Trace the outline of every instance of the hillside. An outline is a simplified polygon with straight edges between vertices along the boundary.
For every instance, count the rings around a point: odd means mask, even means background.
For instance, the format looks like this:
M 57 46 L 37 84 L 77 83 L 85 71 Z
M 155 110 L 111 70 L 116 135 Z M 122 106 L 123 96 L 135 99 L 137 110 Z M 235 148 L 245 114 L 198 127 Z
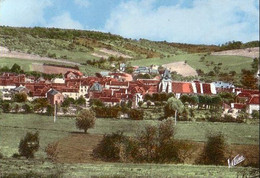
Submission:
M 125 62 L 129 65 L 135 65 L 148 66 L 153 64 L 157 65 L 161 65 L 179 62 L 186 62 L 190 67 L 191 75 L 176 76 L 175 80 L 189 80 L 198 79 L 207 81 L 220 80 L 228 81 L 223 76 L 227 76 L 229 72 L 236 72 L 235 79 L 229 79 L 238 83 L 241 76 L 241 69 L 251 70 L 251 64 L 253 59 L 239 53 L 233 52 L 234 56 L 230 56 L 222 50 L 259 46 L 257 41 L 244 44 L 240 42 L 230 42 L 221 46 L 211 45 L 202 45 L 175 43 L 169 43 L 165 41 L 159 42 L 151 41 L 144 39 L 135 40 L 124 38 L 120 36 L 107 33 L 93 31 L 73 30 L 68 30 L 52 28 L 38 28 L 40 27 L 31 28 L 0 27 L 0 67 L 6 66 L 10 67 L 15 63 L 21 65 L 24 70 L 33 70 L 34 63 L 40 64 L 42 63 L 61 64 L 71 66 L 78 65 L 80 70 L 87 75 L 92 75 L 102 70 L 115 70 L 119 63 Z M 217 68 L 219 72 L 214 77 L 206 74 Z M 205 75 L 196 76 L 195 71 L 201 70 Z M 185 71 L 186 67 L 174 71 Z M 180 68 L 180 64 L 174 67 Z M 220 53 L 224 55 L 214 55 Z M 222 77 L 218 76 L 222 72 Z

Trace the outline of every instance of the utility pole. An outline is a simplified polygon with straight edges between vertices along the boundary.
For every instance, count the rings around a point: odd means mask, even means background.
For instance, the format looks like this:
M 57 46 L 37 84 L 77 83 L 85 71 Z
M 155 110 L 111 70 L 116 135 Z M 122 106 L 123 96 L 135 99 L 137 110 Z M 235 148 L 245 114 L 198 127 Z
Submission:
M 56 104 L 55 102 L 54 109 L 54 124 L 56 121 L 57 114 L 56 109 Z

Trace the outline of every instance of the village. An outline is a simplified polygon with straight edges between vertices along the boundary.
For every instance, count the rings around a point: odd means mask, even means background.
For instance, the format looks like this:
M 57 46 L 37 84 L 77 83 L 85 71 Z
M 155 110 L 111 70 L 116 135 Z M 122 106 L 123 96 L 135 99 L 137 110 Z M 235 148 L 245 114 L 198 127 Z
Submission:
M 32 76 L 27 76 L 24 74 L 18 74 L 7 72 L 1 74 L 0 79 L 0 87 L 2 99 L 4 101 L 11 101 L 17 93 L 24 93 L 28 101 L 33 101 L 38 98 L 46 98 L 51 105 L 61 105 L 66 99 L 71 98 L 76 100 L 84 98 L 82 107 L 90 107 L 90 101 L 97 100 L 101 101 L 106 106 L 113 106 L 120 105 L 123 103 L 130 105 L 130 108 L 139 108 L 142 104 L 155 106 L 156 102 L 145 99 L 146 96 L 160 93 L 171 94 L 179 100 L 183 95 L 192 96 L 216 96 L 221 93 L 232 93 L 235 97 L 234 101 L 229 102 L 221 101 L 222 115 L 226 114 L 236 118 L 239 114 L 241 110 L 250 115 L 255 111 L 259 111 L 259 91 L 240 88 L 238 88 L 229 83 L 218 81 L 210 83 L 206 83 L 198 81 L 189 82 L 175 81 L 172 79 L 170 71 L 166 68 L 163 70 L 158 71 L 158 67 L 136 67 L 132 75 L 125 72 L 125 65 L 121 64 L 119 69 L 115 72 L 101 72 L 94 76 L 84 76 L 79 70 L 69 70 L 64 74 L 62 78 L 54 78 L 50 80 L 41 77 L 37 78 Z M 145 74 L 150 73 L 156 74 L 153 79 L 136 79 L 136 74 Z M 17 112 L 23 112 L 23 107 L 19 108 Z M 15 112 L 14 109 L 10 109 L 10 112 Z M 46 107 L 45 109 L 41 112 L 46 112 Z M 63 115 L 62 110 L 59 114 Z

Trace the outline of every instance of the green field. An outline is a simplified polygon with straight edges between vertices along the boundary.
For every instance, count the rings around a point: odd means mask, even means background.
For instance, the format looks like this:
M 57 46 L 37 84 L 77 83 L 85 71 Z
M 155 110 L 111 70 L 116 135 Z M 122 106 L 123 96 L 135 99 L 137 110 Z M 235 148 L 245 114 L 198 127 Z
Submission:
M 27 131 L 39 131 L 40 139 L 40 145 L 41 149 L 37 153 L 37 157 L 41 158 L 45 158 L 44 148 L 50 143 L 58 140 L 69 135 L 72 132 L 78 132 L 75 126 L 74 118 L 58 118 L 57 122 L 53 124 L 53 118 L 49 116 L 45 116 L 33 114 L 24 115 L 20 114 L 1 114 L 0 119 L 0 148 L 3 154 L 9 157 L 18 151 L 19 140 L 25 135 Z M 259 129 L 258 125 L 252 124 L 222 123 L 202 122 L 178 122 L 175 138 L 184 140 L 205 141 L 208 133 L 215 133 L 222 132 L 226 138 L 228 143 L 237 144 L 251 144 L 255 145 L 259 144 Z M 109 119 L 97 119 L 95 128 L 89 130 L 89 134 L 107 134 L 118 131 L 124 131 L 126 135 L 132 136 L 144 129 L 144 127 L 150 124 L 157 125 L 160 121 L 155 120 L 153 121 L 146 120 L 140 121 L 125 120 Z
M 235 71 L 240 74 L 241 70 L 242 69 L 246 69 L 250 70 L 253 59 L 247 57 L 235 56 L 219 56 L 207 55 L 205 58 L 204 62 L 200 62 L 200 58 L 205 55 L 203 54 L 178 54 L 180 55 L 171 56 L 168 58 L 152 58 L 148 59 L 134 60 L 130 61 L 132 65 L 143 66 L 157 65 L 161 65 L 175 62 L 184 61 L 186 60 L 189 65 L 195 69 L 200 69 L 206 72 L 213 70 L 214 66 L 214 65 L 207 66 L 206 62 L 207 60 L 209 64 L 214 61 L 214 64 L 222 63 L 220 72 L 224 72 Z
M 207 166 L 185 165 L 179 164 L 175 165 L 171 164 L 134 164 L 120 163 L 86 164 L 61 164 L 57 163 L 55 164 L 48 162 L 44 162 L 41 160 L 36 160 L 32 161 L 22 160 L 5 159 L 1 161 L 0 171 L 0 175 L 10 175 L 20 174 L 28 176 L 28 172 L 31 172 L 31 177 L 33 173 L 39 175 L 50 176 L 55 177 L 59 176 L 64 177 L 226 177 L 235 177 L 250 176 L 257 175 L 256 173 L 257 169 L 251 168 L 237 167 L 229 169 L 227 166 Z

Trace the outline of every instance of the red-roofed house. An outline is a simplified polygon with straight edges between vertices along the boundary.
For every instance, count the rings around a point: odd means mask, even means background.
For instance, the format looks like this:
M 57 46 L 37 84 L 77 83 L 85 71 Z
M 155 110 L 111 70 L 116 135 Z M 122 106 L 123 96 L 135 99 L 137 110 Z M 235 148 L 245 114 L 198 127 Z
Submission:
M 259 101 L 260 97 L 259 99 L 259 95 L 252 95 L 252 96 L 248 102 L 247 107 L 247 111 L 249 114 L 253 114 L 252 113 L 254 110 L 259 111 L 260 108 L 259 107 L 260 102 Z

